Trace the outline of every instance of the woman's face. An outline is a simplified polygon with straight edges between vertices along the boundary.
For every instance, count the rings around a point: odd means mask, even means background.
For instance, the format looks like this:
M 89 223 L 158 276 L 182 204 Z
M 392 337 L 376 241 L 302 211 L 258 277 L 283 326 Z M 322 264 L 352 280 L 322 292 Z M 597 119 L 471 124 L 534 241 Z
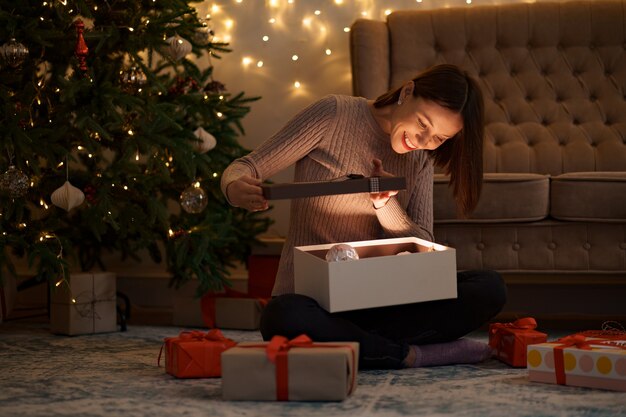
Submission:
M 408 94 L 402 101 L 400 105 L 395 106 L 392 116 L 390 138 L 392 147 L 395 152 L 401 154 L 416 150 L 434 150 L 446 141 L 456 135 L 463 127 L 463 121 L 461 115 L 432 101 Z

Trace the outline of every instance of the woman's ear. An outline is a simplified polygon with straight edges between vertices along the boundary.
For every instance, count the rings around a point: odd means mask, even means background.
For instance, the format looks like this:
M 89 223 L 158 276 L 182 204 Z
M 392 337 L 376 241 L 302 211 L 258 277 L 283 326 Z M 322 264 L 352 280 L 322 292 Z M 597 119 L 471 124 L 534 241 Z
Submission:
M 412 80 L 408 82 L 402 87 L 400 97 L 402 101 L 406 101 L 409 97 L 410 98 L 413 93 L 415 87 L 415 83 Z

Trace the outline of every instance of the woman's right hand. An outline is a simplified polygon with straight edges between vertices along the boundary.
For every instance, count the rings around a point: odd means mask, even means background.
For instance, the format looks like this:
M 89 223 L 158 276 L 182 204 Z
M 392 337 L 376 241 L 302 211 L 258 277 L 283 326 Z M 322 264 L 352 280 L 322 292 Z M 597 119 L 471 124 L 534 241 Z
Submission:
M 230 183 L 227 187 L 226 191 L 228 199 L 233 206 L 244 208 L 250 211 L 258 211 L 267 210 L 269 207 L 267 200 L 263 196 L 261 185 L 262 181 L 247 175 L 245 175 Z

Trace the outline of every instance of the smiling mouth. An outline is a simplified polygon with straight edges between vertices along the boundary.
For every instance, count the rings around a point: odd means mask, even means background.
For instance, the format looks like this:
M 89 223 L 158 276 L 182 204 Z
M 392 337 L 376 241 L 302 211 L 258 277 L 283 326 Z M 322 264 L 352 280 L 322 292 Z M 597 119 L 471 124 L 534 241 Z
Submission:
M 414 150 L 417 149 L 417 145 L 416 147 L 409 139 L 407 132 L 405 131 L 403 135 L 403 141 L 406 148 L 410 150 Z

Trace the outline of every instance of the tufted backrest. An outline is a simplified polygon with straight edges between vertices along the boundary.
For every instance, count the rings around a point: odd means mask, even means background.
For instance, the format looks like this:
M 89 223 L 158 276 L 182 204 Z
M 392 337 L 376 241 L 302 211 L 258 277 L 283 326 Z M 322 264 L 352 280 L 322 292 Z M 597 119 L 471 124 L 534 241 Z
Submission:
M 486 113 L 486 131 L 484 156 L 485 172 L 525 172 L 555 175 L 568 172 L 585 171 L 626 171 L 626 0 L 549 3 L 524 3 L 464 8 L 450 8 L 422 11 L 400 11 L 390 14 L 386 23 L 388 52 L 379 56 L 379 61 L 389 60 L 375 75 L 379 77 L 381 72 L 388 76 L 388 83 L 381 83 L 370 76 L 364 62 L 358 62 L 365 50 L 356 38 L 370 26 L 380 29 L 380 25 L 363 22 L 354 24 L 352 39 L 354 83 L 355 95 L 377 95 L 408 80 L 421 70 L 438 63 L 457 64 L 479 80 L 484 94 Z

